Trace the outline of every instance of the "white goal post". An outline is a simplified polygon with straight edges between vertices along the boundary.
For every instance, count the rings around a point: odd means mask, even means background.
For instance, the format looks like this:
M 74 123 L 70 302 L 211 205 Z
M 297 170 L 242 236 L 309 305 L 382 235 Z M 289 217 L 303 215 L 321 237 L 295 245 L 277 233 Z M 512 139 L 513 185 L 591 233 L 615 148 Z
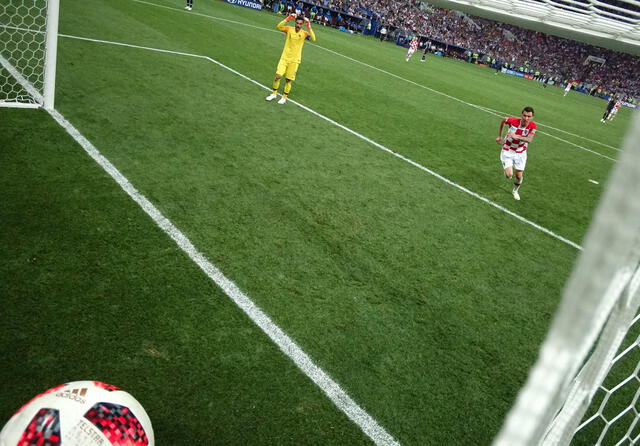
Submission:
M 0 106 L 9 107 L 27 107 L 32 108 L 41 107 L 52 109 L 54 105 L 58 28 L 59 0 L 1 0 L 0 5 Z

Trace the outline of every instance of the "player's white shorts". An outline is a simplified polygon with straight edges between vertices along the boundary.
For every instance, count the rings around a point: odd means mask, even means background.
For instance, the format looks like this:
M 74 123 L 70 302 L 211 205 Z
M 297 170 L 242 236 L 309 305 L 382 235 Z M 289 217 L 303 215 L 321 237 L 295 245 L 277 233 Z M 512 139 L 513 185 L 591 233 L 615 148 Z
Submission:
M 413 55 L 416 50 L 414 49 L 409 48 L 407 55 L 407 57 L 409 57 Z
M 524 171 L 527 159 L 527 152 L 525 151 L 518 153 L 512 150 L 501 150 L 500 159 L 502 163 L 504 169 L 509 167 L 513 167 L 517 170 Z

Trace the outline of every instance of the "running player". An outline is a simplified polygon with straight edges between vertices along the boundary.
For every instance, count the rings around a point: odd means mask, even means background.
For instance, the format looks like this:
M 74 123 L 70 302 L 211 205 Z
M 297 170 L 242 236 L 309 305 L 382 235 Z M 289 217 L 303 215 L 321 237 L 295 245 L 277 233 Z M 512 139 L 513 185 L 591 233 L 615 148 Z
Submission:
M 281 77 L 285 76 L 285 83 L 283 95 L 277 104 L 285 104 L 292 86 L 292 82 L 295 78 L 298 67 L 301 61 L 302 48 L 306 39 L 316 42 L 316 38 L 311 26 L 309 19 L 292 14 L 277 24 L 277 29 L 286 34 L 285 43 L 276 71 L 272 94 L 266 97 L 267 102 L 276 99 Z M 295 18 L 295 27 L 285 26 L 285 23 Z M 309 32 L 302 30 L 302 27 L 305 22 Z
M 609 118 L 615 105 L 618 100 L 616 96 L 617 95 L 612 95 L 609 100 L 607 104 L 606 109 L 601 119 L 601 123 L 605 123 Z
M 502 148 L 500 157 L 504 171 L 505 178 L 511 179 L 513 176 L 513 168 L 515 168 L 516 172 L 512 194 L 515 200 L 520 200 L 519 189 L 523 181 L 523 173 L 527 159 L 527 149 L 528 145 L 533 139 L 537 130 L 537 126 L 532 120 L 534 115 L 534 111 L 532 107 L 525 107 L 522 111 L 521 117 L 506 117 L 501 120 L 498 137 L 496 139 L 497 144 L 502 144 Z M 503 140 L 502 135 L 505 124 L 508 126 L 507 133 Z
M 409 60 L 417 49 L 419 42 L 417 37 L 413 37 L 413 39 L 411 40 L 406 58 L 405 57 L 406 62 L 409 62 Z
M 608 117 L 608 120 L 611 121 L 617 114 L 622 102 L 621 100 L 616 100 L 616 101 L 611 112 Z

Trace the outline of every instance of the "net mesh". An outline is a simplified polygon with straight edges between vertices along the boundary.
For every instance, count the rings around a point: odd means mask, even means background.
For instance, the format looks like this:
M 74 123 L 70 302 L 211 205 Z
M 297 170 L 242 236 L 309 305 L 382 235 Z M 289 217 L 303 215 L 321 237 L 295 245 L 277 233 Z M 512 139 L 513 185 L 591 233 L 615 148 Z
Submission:
M 571 443 L 573 445 L 619 445 L 636 444 L 640 438 L 639 412 L 640 404 L 638 400 L 640 396 L 640 337 L 640 315 L 636 315 L 629 327 L 626 338 L 622 345 L 620 350 L 610 362 L 611 366 L 603 383 L 598 387 L 584 418 L 577 428 Z
M 0 5 L 0 102 L 7 104 L 41 104 L 44 91 L 45 37 L 47 10 L 47 0 L 1 0 Z

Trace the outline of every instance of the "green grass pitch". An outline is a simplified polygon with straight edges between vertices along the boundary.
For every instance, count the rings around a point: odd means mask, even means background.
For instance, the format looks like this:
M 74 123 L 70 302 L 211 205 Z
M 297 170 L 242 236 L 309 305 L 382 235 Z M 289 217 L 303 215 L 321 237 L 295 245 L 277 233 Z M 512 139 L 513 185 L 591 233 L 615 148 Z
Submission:
M 61 0 L 56 107 L 143 194 L 401 445 L 487 445 L 492 441 L 532 365 L 579 250 L 580 245 L 620 148 L 632 112 L 624 108 L 613 122 L 600 124 L 605 101 L 511 77 L 463 62 L 430 56 L 426 63 L 404 61 L 405 48 L 316 26 L 317 43 L 307 43 L 289 103 L 283 106 L 265 102 L 284 40 L 274 27 L 281 17 L 211 0 L 197 0 L 190 14 L 179 0 Z M 173 242 L 45 111 L 0 108 L 0 321 L 1 368 L 0 424 L 33 395 L 59 383 L 88 379 L 103 380 L 128 390 L 144 405 L 153 423 L 158 445 L 363 445 L 372 443 Z M 496 138 L 500 116 L 517 116 L 525 105 L 534 107 L 540 132 L 531 144 L 520 203 L 511 198 L 511 184 L 503 177 Z

